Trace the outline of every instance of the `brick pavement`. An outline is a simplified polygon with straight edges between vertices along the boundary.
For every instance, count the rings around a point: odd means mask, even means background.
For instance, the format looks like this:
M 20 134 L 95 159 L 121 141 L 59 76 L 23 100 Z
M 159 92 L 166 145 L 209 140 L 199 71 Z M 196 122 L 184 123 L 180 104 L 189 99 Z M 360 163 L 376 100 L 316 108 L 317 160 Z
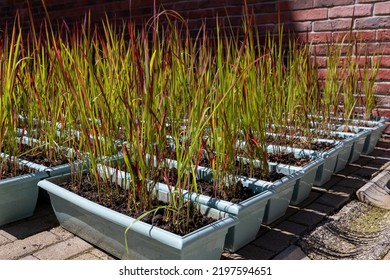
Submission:
M 344 205 L 354 199 L 356 190 L 363 186 L 379 168 L 390 160 L 390 141 L 382 139 L 370 155 L 362 156 L 355 163 L 347 165 L 345 169 L 332 176 L 331 180 L 322 186 L 314 186 L 310 196 L 299 205 L 289 207 L 285 215 L 270 225 L 262 226 L 255 241 L 233 254 L 225 251 L 221 259 L 308 259 L 296 243 L 301 236 L 311 231 L 329 215 L 336 213 Z M 50 206 L 45 200 L 41 198 L 33 217 L 4 226 L 0 227 L 0 259 L 47 260 L 63 260 L 67 259 L 82 260 L 103 260 L 114 259 L 113 257 L 63 229 L 59 225 Z M 383 259 L 390 260 L 390 251 Z

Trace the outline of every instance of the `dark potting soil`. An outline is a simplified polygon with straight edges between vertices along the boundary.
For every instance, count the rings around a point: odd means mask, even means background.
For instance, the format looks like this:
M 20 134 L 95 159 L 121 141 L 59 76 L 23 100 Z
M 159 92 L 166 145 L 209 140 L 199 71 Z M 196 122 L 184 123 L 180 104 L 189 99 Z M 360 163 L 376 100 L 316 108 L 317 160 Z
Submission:
M 101 192 L 98 192 L 98 188 L 96 184 L 92 182 L 88 175 L 84 175 L 79 182 L 67 182 L 60 185 L 62 187 L 96 203 L 128 216 L 136 219 L 148 211 L 150 212 L 143 217 L 141 221 L 182 236 L 212 223 L 217 220 L 204 215 L 191 203 L 186 203 L 176 211 L 168 210 L 164 207 L 168 204 L 152 198 L 152 196 L 144 198 L 143 201 L 148 201 L 151 209 L 142 210 L 139 208 L 128 206 L 129 198 L 129 192 L 122 187 L 114 183 L 104 182 L 104 191 L 102 186 Z
M 276 137 L 268 134 L 267 138 L 267 142 L 270 144 L 274 144 L 282 146 L 286 146 L 288 147 L 306 149 L 318 151 L 325 151 L 330 149 L 334 147 L 335 143 L 330 142 L 312 141 L 305 141 L 304 139 L 298 138 Z M 339 140 L 341 139 L 334 139 L 338 136 L 331 136 L 331 138 L 327 138 L 325 139 Z
M 9 160 L 4 160 L 0 158 L 0 180 L 3 179 L 10 178 L 30 173 L 32 172 L 28 167 L 21 165 L 17 163 L 10 162 Z
M 234 203 L 238 203 L 243 201 L 255 195 L 255 194 L 251 189 L 244 186 L 241 181 L 233 182 L 229 182 L 229 185 L 223 180 L 217 183 L 210 181 L 200 179 L 196 179 L 197 190 L 200 194 L 214 198 L 220 199 Z M 178 177 L 176 168 L 169 168 L 171 169 L 162 172 L 158 182 L 166 184 L 170 186 L 176 186 L 177 184 Z M 266 176 L 261 172 L 260 168 L 254 168 L 254 172 L 251 177 L 255 179 L 264 180 L 272 182 L 284 177 L 285 175 L 275 172 L 271 172 Z M 250 177 L 249 165 L 245 164 L 238 175 L 246 177 Z
M 69 161 L 65 154 L 59 153 L 60 154 L 56 153 L 54 157 L 54 152 L 53 150 L 53 155 L 49 155 L 47 151 L 43 148 L 37 147 L 32 148 L 31 146 L 25 144 L 21 144 L 20 147 L 20 151 L 22 155 L 19 158 L 32 162 L 43 165 L 49 167 L 53 167 L 69 163 Z
M 304 157 L 300 158 L 295 157 L 294 153 L 292 152 L 288 153 L 273 153 L 275 154 L 270 153 L 268 157 L 269 162 L 279 163 L 288 165 L 299 166 L 303 166 L 309 163 L 312 160 L 308 157 Z

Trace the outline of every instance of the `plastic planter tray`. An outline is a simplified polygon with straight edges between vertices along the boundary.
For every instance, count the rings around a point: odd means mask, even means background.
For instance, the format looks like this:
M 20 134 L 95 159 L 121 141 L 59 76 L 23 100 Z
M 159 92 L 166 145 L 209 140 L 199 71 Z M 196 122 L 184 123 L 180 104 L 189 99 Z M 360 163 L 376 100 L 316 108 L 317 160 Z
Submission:
M 190 193 L 186 191 L 183 191 L 183 195 L 185 199 L 189 199 L 193 201 L 219 211 L 222 211 L 233 216 L 237 219 L 237 224 L 229 229 L 224 244 L 224 249 L 234 252 L 246 245 L 255 239 L 263 221 L 263 218 L 266 211 L 267 204 L 271 197 L 276 197 L 276 194 L 273 189 L 271 184 L 267 183 L 261 190 L 258 184 L 254 184 L 250 186 L 257 194 L 254 196 L 246 200 L 239 203 L 234 203 L 196 193 Z M 119 171 L 108 167 L 101 167 L 99 172 L 103 172 L 105 170 L 106 175 L 110 176 L 111 180 L 125 187 L 132 180 L 129 174 L 123 171 Z M 198 167 L 197 172 L 198 179 L 209 180 L 211 179 L 211 173 L 210 169 L 203 167 Z M 164 184 L 157 184 L 155 189 L 168 193 L 174 190 L 174 186 L 169 187 Z M 171 159 L 168 164 L 172 167 L 177 166 L 177 162 Z
M 359 130 L 367 130 L 370 132 L 366 138 L 363 149 L 362 150 L 362 154 L 370 154 L 374 149 L 378 141 L 386 127 L 387 126 L 385 122 L 381 121 L 373 122 L 375 121 L 367 121 L 362 123 L 358 123 L 358 126 L 357 126 Z M 367 126 L 363 126 L 363 124 L 367 124 Z
M 287 175 L 292 174 L 296 172 L 302 172 L 302 177 L 297 180 L 295 184 L 290 204 L 295 205 L 299 204 L 303 201 L 309 196 L 315 181 L 316 176 L 318 168 L 324 164 L 324 158 L 315 158 L 309 163 L 303 166 L 296 166 L 274 163 L 269 163 L 271 169 L 276 171 Z
M 249 188 L 255 193 L 260 193 L 266 190 L 272 191 L 273 195 L 267 203 L 263 219 L 263 223 L 267 224 L 271 223 L 284 215 L 292 198 L 294 188 L 298 180 L 300 180 L 304 174 L 298 170 L 297 172 L 282 172 L 285 176 L 280 179 L 273 182 L 266 181 L 254 178 L 251 178 L 243 176 L 236 176 L 235 179 L 236 181 L 240 181 L 244 186 Z M 207 168 L 203 168 L 198 171 L 204 174 L 210 173 L 206 177 L 212 178 L 212 173 L 211 169 Z M 239 160 L 247 161 L 248 159 L 243 158 L 239 157 Z M 269 170 L 272 171 L 272 165 L 269 165 Z M 254 164 L 256 165 L 258 161 L 254 160 Z
M 0 226 L 3 225 L 32 216 L 36 206 L 39 190 L 37 186 L 38 181 L 47 177 L 50 175 L 45 171 L 48 167 L 23 160 L 18 160 L 21 165 L 27 166 L 31 169 L 31 173 L 1 180 L 0 181 Z M 5 157 L 7 156 L 1 153 L 0 157 Z
M 219 220 L 191 233 L 184 236 L 180 236 L 122 214 L 92 202 L 60 187 L 57 183 L 68 180 L 68 176 L 62 175 L 39 181 L 38 186 L 46 190 L 49 194 L 54 212 L 62 227 L 100 248 L 121 259 L 220 259 L 228 230 L 237 223 L 237 219 L 224 212 L 201 205 L 201 211 Z M 166 192 L 158 191 L 160 199 L 169 198 Z
M 322 152 L 306 149 L 288 147 L 271 145 L 268 146 L 268 152 L 272 153 L 279 152 L 293 152 L 296 158 L 306 158 L 308 157 L 312 159 L 322 158 L 324 161 L 319 165 L 316 173 L 316 177 L 314 181 L 314 185 L 321 186 L 330 180 L 331 176 L 333 175 L 334 171 L 337 161 L 338 156 L 343 147 L 341 142 L 332 148 L 326 151 Z
M 348 126 L 348 127 L 347 131 L 351 131 L 352 132 L 344 132 L 345 128 L 345 126 L 339 126 L 338 128 L 334 130 L 337 134 L 351 136 L 352 133 L 356 136 L 353 139 L 353 145 L 351 151 L 351 153 L 348 160 L 348 163 L 352 163 L 358 160 L 361 155 L 363 154 L 363 150 L 366 142 L 369 141 L 371 131 L 367 129 L 359 129 L 358 127 L 354 126 Z

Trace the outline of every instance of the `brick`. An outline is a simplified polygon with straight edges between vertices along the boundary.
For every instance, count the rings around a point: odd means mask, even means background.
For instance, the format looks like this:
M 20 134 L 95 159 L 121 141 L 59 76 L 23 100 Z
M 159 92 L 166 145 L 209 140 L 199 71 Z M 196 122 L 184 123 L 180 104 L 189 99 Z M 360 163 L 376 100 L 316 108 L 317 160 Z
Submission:
M 333 209 L 332 207 L 325 205 L 320 204 L 316 202 L 311 204 L 300 211 L 294 215 L 288 218 L 289 221 L 306 226 L 307 227 L 311 227 L 321 222 Z M 322 200 L 320 199 L 324 196 L 322 195 L 317 201 Z
M 0 259 L 9 260 L 18 259 L 22 257 L 33 253 L 57 242 L 58 242 L 57 236 L 49 232 L 45 231 L 27 238 L 22 240 L 18 240 L 12 243 L 9 243 L 1 247 L 0 254 Z
M 295 245 L 291 245 L 283 251 L 273 258 L 273 260 L 307 260 L 309 259 L 306 255 L 302 250 L 301 248 Z
M 100 258 L 95 255 L 92 254 L 88 252 L 87 252 L 85 253 L 84 253 L 75 257 L 70 258 L 73 260 L 101 260 Z
M 0 230 L 0 237 L 4 237 L 9 240 L 12 241 L 18 240 L 17 239 L 17 237 L 16 237 L 10 233 L 7 231 L 9 231 L 8 228 L 5 230 Z
M 1 246 L 10 242 L 12 241 L 10 240 L 9 239 L 5 237 L 0 234 L 0 249 L 1 247 Z
M 356 3 L 372 3 L 379 2 L 383 2 L 383 0 L 356 0 Z
M 292 234 L 290 234 L 283 232 L 275 230 L 270 230 L 270 231 L 260 237 L 253 242 L 253 245 L 267 250 L 273 252 L 276 254 L 288 247 L 291 243 L 292 239 L 293 240 L 297 238 Z
M 276 226 L 275 226 L 274 230 L 280 231 L 286 234 L 293 235 L 297 237 L 301 234 L 307 229 L 306 226 L 289 221 L 284 221 L 282 222 Z
M 280 7 L 281 11 L 285 11 L 298 10 L 314 8 L 314 0 L 301 0 L 299 1 L 283 1 L 280 3 Z
M 383 260 L 390 260 L 390 249 L 387 254 L 383 257 Z
M 355 20 L 355 24 L 354 28 L 357 29 L 373 29 L 386 28 L 390 28 L 390 16 L 384 16 L 380 17 L 375 17 L 363 18 L 359 18 Z
M 348 197 L 330 193 L 325 193 L 327 194 L 323 194 L 317 201 L 319 203 L 328 206 L 332 208 L 338 209 L 350 200 L 350 198 Z
M 390 69 L 386 69 L 382 68 L 383 69 L 379 69 L 376 78 L 377 81 L 389 81 L 390 79 Z
M 371 16 L 372 12 L 373 6 L 369 4 L 364 4 L 366 5 L 358 5 L 344 6 L 340 6 L 334 7 L 329 9 L 329 18 L 333 18 L 354 17 L 358 17 Z
M 31 219 L 27 220 L 23 223 L 26 225 L 22 227 L 21 228 L 19 224 L 14 224 L 10 225 L 7 229 L 8 232 L 12 234 L 18 239 L 23 239 L 29 236 L 31 236 L 37 233 L 51 229 L 54 226 L 58 225 L 58 222 L 54 215 L 47 215 L 36 219 Z
M 272 258 L 275 254 L 275 252 L 261 248 L 258 247 L 252 244 L 250 244 L 237 251 L 236 254 L 240 256 L 240 259 L 244 259 L 263 260 L 268 260 Z
M 100 259 L 105 260 L 112 260 L 115 258 L 102 251 L 98 249 L 94 248 L 95 249 L 92 249 L 89 253 L 94 255 Z
M 65 240 L 74 237 L 74 235 L 66 230 L 59 226 L 50 230 L 50 232 L 56 235 L 61 240 Z
M 377 32 L 377 40 L 379 41 L 383 41 L 390 40 L 390 29 L 380 30 L 375 31 Z
M 88 250 L 92 249 L 92 245 L 77 237 L 74 237 L 69 239 L 45 248 L 33 254 L 36 257 L 42 260 L 62 260 L 69 259 L 82 253 Z
M 381 15 L 390 14 L 390 4 L 387 0 L 387 2 L 381 3 L 376 3 L 374 7 L 374 14 L 377 15 Z
M 375 31 L 351 31 L 353 32 L 347 31 L 336 31 L 338 32 L 333 32 L 333 36 L 339 40 L 342 40 L 342 38 L 356 40 L 354 41 L 362 42 L 371 41 L 375 41 L 376 37 Z
M 32 255 L 28 255 L 19 259 L 22 260 L 40 260 Z
M 310 42 L 315 44 L 320 43 L 325 43 L 330 41 L 331 37 L 331 32 L 317 32 L 313 33 L 301 33 L 298 35 L 299 39 L 305 42 Z
M 326 7 L 341 6 L 354 4 L 355 0 L 330 0 L 326 1 L 320 0 L 315 0 L 315 7 Z
M 306 10 L 293 11 L 289 13 L 291 21 L 301 21 L 316 20 L 320 20 L 327 19 L 328 15 L 327 16 L 328 13 L 326 8 L 320 8 L 316 9 Z
M 374 89 L 377 94 L 385 94 L 390 93 L 390 83 L 388 82 L 378 82 L 374 84 Z M 385 100 L 385 95 L 378 99 L 381 100 Z M 386 99 L 387 100 L 389 100 L 390 99 Z M 378 104 L 380 104 L 379 102 Z
M 341 180 L 338 184 L 333 186 L 329 191 L 329 193 L 331 193 L 342 196 L 350 197 L 355 191 L 366 183 L 367 182 L 361 179 L 343 179 L 345 180 Z
M 289 22 L 284 24 L 284 29 L 287 30 L 291 30 L 296 33 L 299 32 L 306 32 L 304 33 L 311 32 L 312 30 L 312 22 L 310 21 L 303 21 L 299 22 Z
M 352 22 L 352 19 L 336 19 L 334 20 L 318 21 L 313 23 L 313 30 L 316 31 L 330 31 L 345 30 L 349 30 L 351 26 Z

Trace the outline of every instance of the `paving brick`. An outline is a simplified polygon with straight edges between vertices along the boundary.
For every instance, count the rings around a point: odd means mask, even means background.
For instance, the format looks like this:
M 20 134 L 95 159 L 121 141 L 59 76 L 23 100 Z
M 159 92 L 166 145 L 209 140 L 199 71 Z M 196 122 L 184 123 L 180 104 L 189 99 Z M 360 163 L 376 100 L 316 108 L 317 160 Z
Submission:
M 378 169 L 387 163 L 388 163 L 389 159 L 387 158 L 377 158 L 371 161 L 367 164 L 367 167 L 370 167 Z
M 289 232 L 286 232 L 275 229 L 273 229 L 268 232 L 253 242 L 253 245 L 267 250 L 273 252 L 276 254 L 281 251 L 288 247 L 295 238 L 296 240 L 296 235 L 293 234 Z
M 374 157 L 370 155 L 361 155 L 358 160 L 357 160 L 353 163 L 351 165 L 360 167 L 363 166 L 367 165 L 368 163 L 374 159 Z
M 75 260 L 103 260 L 101 259 L 95 255 L 92 254 L 88 252 L 87 252 L 85 253 L 84 253 L 73 258 L 70 259 Z
M 49 230 L 54 226 L 58 225 L 57 221 L 54 216 L 49 215 L 45 215 L 47 216 L 41 217 L 38 219 L 30 219 L 24 220 L 19 223 L 13 224 L 7 227 L 6 230 L 9 234 L 20 240 L 25 238 L 36 234 L 43 231 L 47 231 Z
M 42 260 L 62 260 L 69 259 L 91 249 L 92 245 L 77 237 L 72 237 L 72 238 L 53 245 L 46 248 L 35 253 L 34 256 Z
M 251 244 L 244 247 L 237 252 L 236 253 L 241 256 L 242 256 L 242 259 L 264 260 L 268 260 L 273 258 L 272 257 L 276 254 L 275 253 L 274 251 L 270 251 L 263 248 L 260 248 L 252 244 Z
M 6 244 L 1 247 L 0 254 L 0 259 L 7 260 L 18 259 L 22 257 L 37 251 L 50 245 L 58 242 L 58 237 L 51 233 L 46 231 L 40 233 L 27 238 L 22 240 L 16 240 L 15 242 Z
M 17 238 L 11 234 L 7 232 L 7 229 L 3 229 L 5 230 L 0 230 L 0 236 L 4 237 L 11 241 L 13 241 L 17 240 Z
M 390 260 L 390 249 L 389 252 L 384 256 L 383 260 Z
M 345 168 L 336 173 L 336 175 L 350 175 L 352 173 L 357 171 L 360 167 L 360 166 L 355 165 L 351 165 L 347 164 Z
M 8 243 L 12 241 L 2 235 L 0 233 L 0 246 Z
M 340 181 L 331 188 L 332 190 L 336 186 L 348 188 L 355 190 L 356 190 L 363 186 L 367 181 L 360 178 L 346 178 Z
M 320 186 L 315 186 L 317 190 L 325 191 L 332 187 L 333 185 L 337 183 L 344 178 L 340 176 L 338 176 L 332 175 L 329 181 L 324 184 Z
M 337 185 L 332 187 L 329 191 L 329 193 L 335 194 L 341 196 L 349 197 L 350 198 L 353 196 L 357 189 L 358 189 L 365 184 L 356 184 L 355 189 L 353 185 L 347 186 Z
M 351 175 L 356 176 L 358 177 L 366 180 L 370 180 L 372 176 L 375 172 L 377 172 L 379 167 L 369 167 L 365 166 L 367 167 L 362 167 Z
M 307 228 L 306 226 L 289 221 L 285 221 L 281 223 L 274 229 L 278 230 L 282 231 L 282 232 L 294 235 L 297 237 L 304 232 Z
M 241 255 L 237 253 L 233 253 L 226 251 L 224 251 L 221 256 L 221 260 L 245 260 L 245 258 Z
M 74 237 L 74 234 L 71 233 L 60 226 L 53 228 L 49 231 L 59 237 L 61 240 L 65 240 Z
M 322 221 L 333 209 L 333 208 L 328 206 L 316 203 L 314 203 L 303 209 L 288 219 L 290 221 L 299 224 L 303 225 L 309 228 L 312 227 Z
M 335 209 L 339 209 L 339 208 L 350 200 L 350 198 L 346 196 L 339 195 L 330 193 L 325 193 L 327 194 L 324 194 L 316 201 L 317 203 L 325 205 Z
M 90 253 L 96 256 L 100 259 L 105 260 L 111 260 L 115 259 L 115 258 L 104 252 L 98 249 L 95 248 L 91 250 Z
M 321 196 L 321 192 L 315 191 L 312 188 L 312 190 L 307 198 L 297 205 L 295 206 L 302 207 L 303 207 L 312 203 Z
M 28 255 L 19 259 L 22 260 L 40 260 L 32 255 Z
M 291 245 L 276 256 L 272 259 L 275 260 L 310 260 L 302 250 L 301 248 L 295 245 Z

